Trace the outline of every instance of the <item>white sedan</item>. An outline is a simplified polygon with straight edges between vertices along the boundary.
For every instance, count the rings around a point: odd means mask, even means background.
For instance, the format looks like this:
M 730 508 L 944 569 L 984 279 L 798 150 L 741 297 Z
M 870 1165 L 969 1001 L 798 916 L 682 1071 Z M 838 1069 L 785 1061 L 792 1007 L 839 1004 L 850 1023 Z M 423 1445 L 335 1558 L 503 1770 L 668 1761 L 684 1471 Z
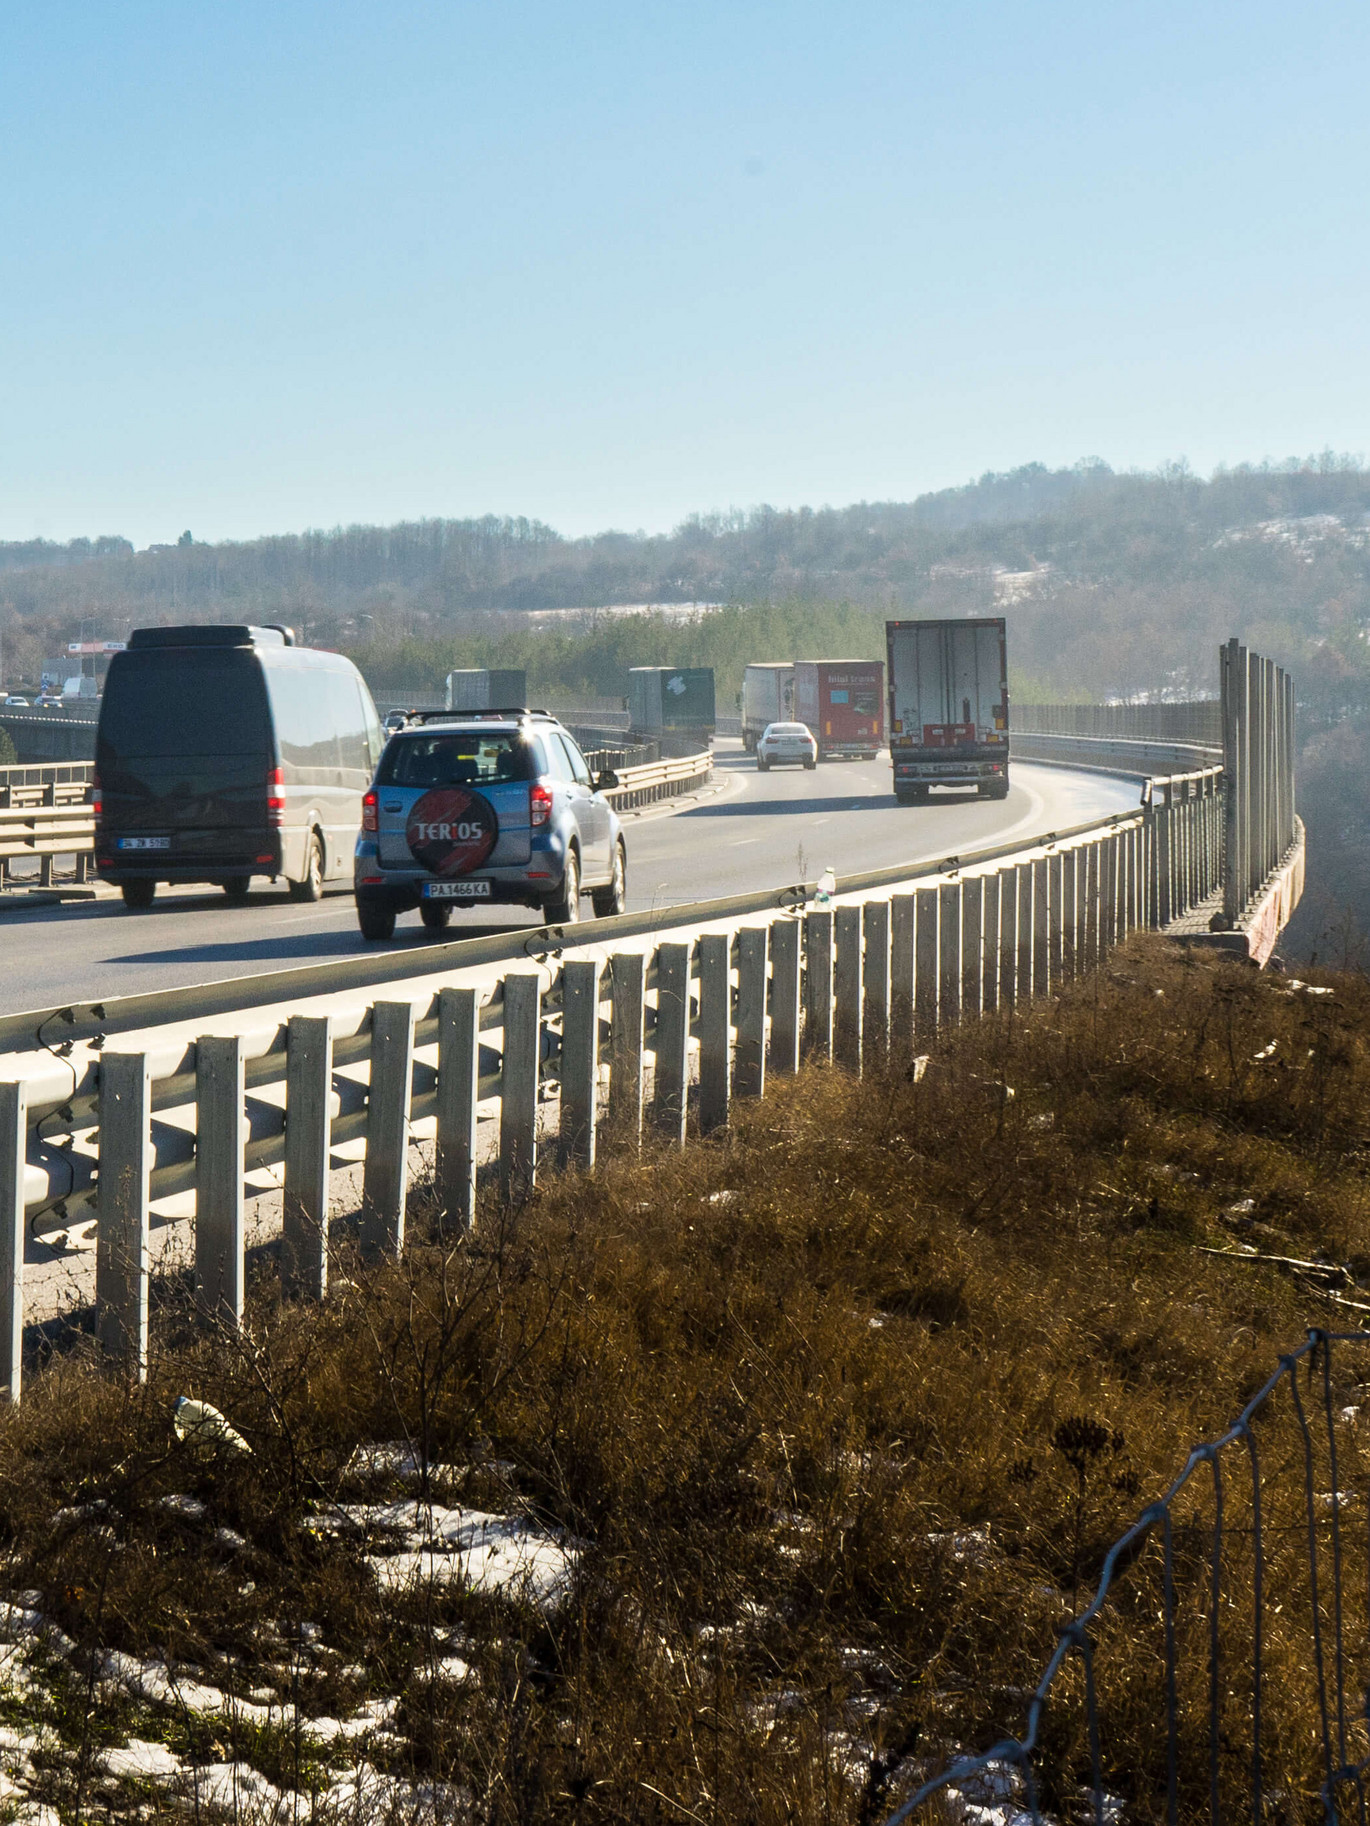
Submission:
M 773 765 L 796 764 L 812 770 L 817 766 L 818 752 L 816 739 L 804 723 L 789 722 L 769 724 L 756 744 L 756 760 L 758 771 L 766 771 Z

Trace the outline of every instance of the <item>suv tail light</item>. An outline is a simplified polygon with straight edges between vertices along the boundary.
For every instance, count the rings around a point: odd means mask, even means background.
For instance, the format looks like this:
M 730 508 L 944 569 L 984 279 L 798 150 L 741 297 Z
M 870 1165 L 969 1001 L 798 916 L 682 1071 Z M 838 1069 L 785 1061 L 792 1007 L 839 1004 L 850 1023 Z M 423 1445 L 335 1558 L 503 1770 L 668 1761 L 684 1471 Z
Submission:
M 530 787 L 530 824 L 534 829 L 548 825 L 551 819 L 553 807 L 553 796 L 551 791 L 539 782 Z
M 90 800 L 93 818 L 98 826 L 102 818 L 102 790 L 98 774 L 93 773 L 90 790 Z
M 268 771 L 266 780 L 267 792 L 267 808 L 268 824 L 278 828 L 284 825 L 286 804 L 283 771 L 279 766 Z
M 364 795 L 362 801 L 362 831 L 368 833 L 376 833 L 378 829 L 378 793 L 374 790 L 368 790 Z

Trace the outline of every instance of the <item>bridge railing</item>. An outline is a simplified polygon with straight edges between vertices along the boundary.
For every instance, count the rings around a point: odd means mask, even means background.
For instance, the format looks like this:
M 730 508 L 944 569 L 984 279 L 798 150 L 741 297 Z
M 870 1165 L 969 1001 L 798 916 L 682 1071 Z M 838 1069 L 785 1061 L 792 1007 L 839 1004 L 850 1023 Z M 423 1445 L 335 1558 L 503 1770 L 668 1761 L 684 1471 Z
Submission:
M 891 1058 L 908 1060 L 940 1031 L 1043 994 L 1094 967 L 1132 931 L 1204 892 L 1220 865 L 1215 775 L 1182 792 L 1028 847 L 951 858 L 839 881 L 830 905 L 809 885 L 693 908 L 691 924 L 662 931 L 662 919 L 642 916 L 529 934 L 523 964 L 492 978 L 488 968 L 394 982 L 359 1013 L 355 993 L 334 1008 L 275 1016 L 245 1005 L 187 1043 L 182 1007 L 170 1030 L 64 1040 L 61 1011 L 43 1020 L 28 1052 L 0 1056 L 0 1378 L 16 1396 L 27 1236 L 74 1245 L 94 1224 L 97 1331 L 110 1357 L 140 1371 L 146 1360 L 153 1227 L 192 1213 L 195 1273 L 203 1300 L 231 1322 L 242 1315 L 246 1201 L 273 1186 L 283 1193 L 282 1263 L 287 1285 L 319 1298 L 327 1281 L 330 1172 L 359 1166 L 362 1249 L 375 1257 L 403 1249 L 408 1178 L 416 1145 L 433 1173 L 436 1197 L 449 1223 L 474 1221 L 478 1172 L 489 1175 L 503 1201 L 520 1202 L 552 1156 L 557 1164 L 592 1166 L 604 1136 L 635 1146 L 644 1129 L 678 1144 L 727 1123 L 732 1100 L 762 1096 L 773 1077 L 794 1074 L 803 1059 L 833 1062 L 857 1073 Z M 117 1026 L 117 1007 L 92 1011 Z

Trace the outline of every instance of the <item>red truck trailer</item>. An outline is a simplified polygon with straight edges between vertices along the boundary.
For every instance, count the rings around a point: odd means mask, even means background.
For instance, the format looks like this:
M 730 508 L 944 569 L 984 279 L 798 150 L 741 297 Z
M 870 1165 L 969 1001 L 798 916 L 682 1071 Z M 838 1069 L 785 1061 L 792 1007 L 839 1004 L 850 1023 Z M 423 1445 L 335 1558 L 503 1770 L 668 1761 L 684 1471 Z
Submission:
M 796 662 L 794 668 L 794 716 L 808 726 L 817 741 L 819 761 L 834 757 L 873 758 L 884 745 L 884 664 L 879 661 Z

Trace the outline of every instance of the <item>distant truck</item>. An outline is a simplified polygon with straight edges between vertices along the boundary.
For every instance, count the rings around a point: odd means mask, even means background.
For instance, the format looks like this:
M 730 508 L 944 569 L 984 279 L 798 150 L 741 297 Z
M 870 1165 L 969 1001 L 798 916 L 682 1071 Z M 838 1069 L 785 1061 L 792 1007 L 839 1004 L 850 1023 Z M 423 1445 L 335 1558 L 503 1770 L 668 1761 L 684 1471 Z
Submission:
M 712 741 L 715 731 L 715 682 L 712 668 L 635 667 L 629 670 L 628 710 L 631 734 L 645 738 L 686 737 L 706 748 Z
M 884 667 L 880 661 L 845 661 L 796 662 L 794 669 L 794 718 L 806 724 L 817 741 L 819 762 L 832 758 L 873 758 L 884 745 Z
M 522 708 L 527 706 L 526 670 L 519 668 L 504 669 L 465 669 L 449 672 L 446 681 L 446 708 L 455 711 Z
M 896 797 L 902 805 L 926 801 L 932 786 L 975 787 L 980 797 L 1003 800 L 1009 791 L 1008 690 L 1004 618 L 888 622 L 886 626 L 889 679 L 890 744 Z
M 751 663 L 744 669 L 741 699 L 741 732 L 745 751 L 754 753 L 759 739 L 769 724 L 794 720 L 794 664 L 786 663 Z

